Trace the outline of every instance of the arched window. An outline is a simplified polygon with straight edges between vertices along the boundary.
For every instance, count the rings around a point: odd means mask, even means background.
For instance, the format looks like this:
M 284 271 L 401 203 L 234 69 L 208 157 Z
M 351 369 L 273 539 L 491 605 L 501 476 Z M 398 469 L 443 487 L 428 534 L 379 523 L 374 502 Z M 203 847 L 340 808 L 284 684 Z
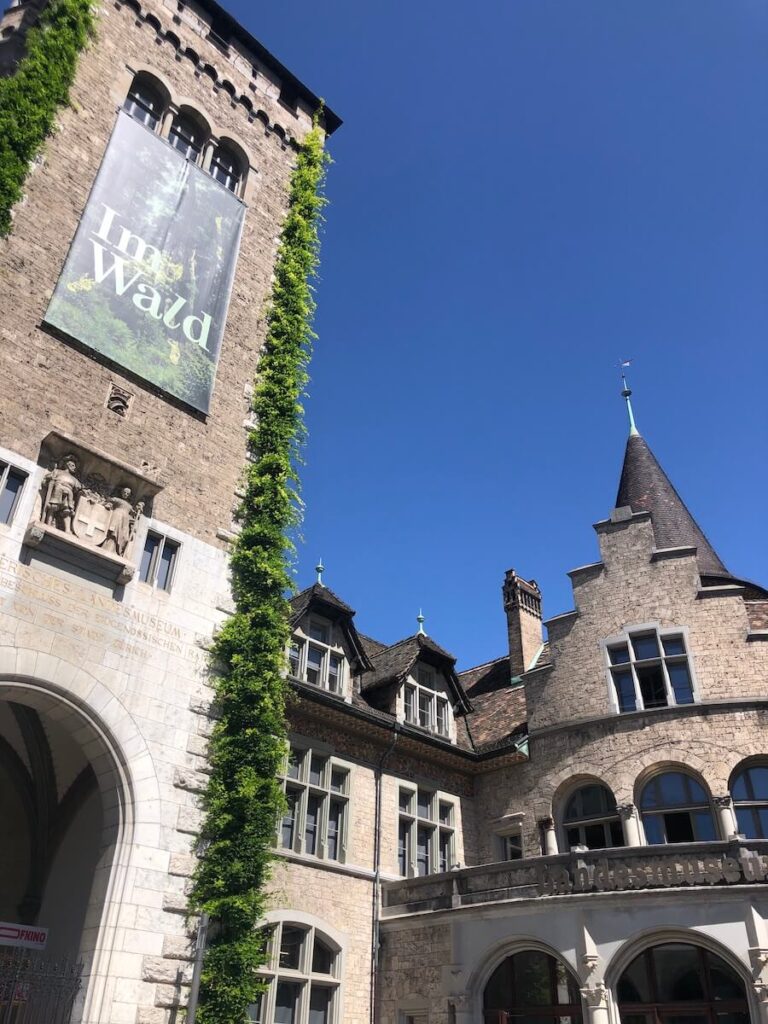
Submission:
M 655 775 L 644 787 L 640 800 L 640 806 L 647 842 L 652 845 L 670 843 L 716 840 L 717 836 L 709 798 L 701 784 L 687 774 L 677 771 Z
M 558 960 L 546 953 L 538 950 L 524 950 L 508 957 L 496 968 L 486 985 L 483 998 L 484 1024 L 516 1024 L 520 1018 L 527 1024 L 555 1024 L 582 1024 L 582 1007 L 578 986 L 570 971 Z
M 568 847 L 580 845 L 593 849 L 624 846 L 623 830 L 617 813 L 615 798 L 608 788 L 599 784 L 589 784 L 578 789 L 570 798 L 567 804 L 563 821 Z
M 155 130 L 162 117 L 166 104 L 160 89 L 155 85 L 149 77 L 141 73 L 136 75 L 124 104 L 124 108 L 133 118 Z
M 768 838 L 768 765 L 753 765 L 742 769 L 734 776 L 731 787 L 731 792 L 738 825 L 738 831 L 750 839 L 761 839 Z
M 169 133 L 169 143 L 192 162 L 198 162 L 205 142 L 207 138 L 207 133 L 203 127 L 195 118 L 184 112 L 175 114 Z
M 744 983 L 739 976 L 721 957 L 700 947 L 682 943 L 666 943 L 646 950 L 633 960 L 618 982 L 617 993 L 621 1024 L 750 1024 Z
M 237 193 L 243 176 L 242 162 L 236 153 L 229 147 L 224 144 L 218 144 L 213 152 L 210 168 L 211 175 L 218 181 L 233 192 Z
M 247 1020 L 256 1024 L 330 1024 L 338 1018 L 340 959 L 338 948 L 316 928 L 287 922 L 282 922 L 275 926 L 270 935 L 268 965 L 260 972 L 268 983 L 267 991 L 248 1010 Z

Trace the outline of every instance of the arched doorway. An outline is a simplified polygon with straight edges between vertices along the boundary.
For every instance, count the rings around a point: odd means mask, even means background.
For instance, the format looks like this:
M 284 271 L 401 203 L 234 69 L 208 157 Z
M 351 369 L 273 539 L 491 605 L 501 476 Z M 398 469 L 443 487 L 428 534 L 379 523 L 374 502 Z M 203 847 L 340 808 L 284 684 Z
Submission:
M 483 1024 L 582 1024 L 582 1005 L 577 981 L 568 968 L 558 959 L 542 950 L 525 949 L 508 956 L 494 971 L 487 982 L 483 995 Z
M 33 682 L 0 681 L 0 812 L 6 837 L 0 848 L 0 919 L 4 924 L 0 956 L 0 1020 L 40 1019 L 55 1024 L 81 1020 L 85 1005 L 95 997 L 94 976 L 102 974 L 96 961 L 111 952 L 106 939 L 118 849 L 127 832 L 126 809 L 130 802 L 113 743 L 96 721 L 67 698 Z
M 668 942 L 645 949 L 626 968 L 619 979 L 616 992 L 621 1024 L 749 1024 L 750 1019 L 745 985 L 738 973 L 720 956 L 700 946 L 681 942 Z

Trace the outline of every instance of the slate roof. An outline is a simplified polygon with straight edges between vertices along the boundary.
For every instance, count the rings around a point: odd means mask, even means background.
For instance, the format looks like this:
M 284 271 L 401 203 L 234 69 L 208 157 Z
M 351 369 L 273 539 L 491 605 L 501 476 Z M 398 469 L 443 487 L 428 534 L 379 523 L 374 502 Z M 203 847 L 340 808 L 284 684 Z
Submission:
M 305 614 L 312 600 L 326 604 L 329 609 L 351 617 L 355 615 L 354 609 L 339 598 L 333 591 L 321 584 L 316 583 L 290 598 L 292 624 L 296 622 Z
M 697 558 L 701 574 L 730 577 L 730 574 L 685 505 L 644 439 L 638 434 L 631 434 L 627 442 L 616 503 L 617 508 L 628 506 L 636 513 L 650 512 L 655 540 L 658 548 L 669 548 L 691 546 L 697 547 Z
M 504 656 L 459 674 L 459 679 L 471 702 L 473 710 L 465 717 L 476 750 L 480 752 L 492 749 L 505 744 L 517 737 L 523 738 L 527 731 L 527 710 L 524 685 L 512 685 L 509 656 Z

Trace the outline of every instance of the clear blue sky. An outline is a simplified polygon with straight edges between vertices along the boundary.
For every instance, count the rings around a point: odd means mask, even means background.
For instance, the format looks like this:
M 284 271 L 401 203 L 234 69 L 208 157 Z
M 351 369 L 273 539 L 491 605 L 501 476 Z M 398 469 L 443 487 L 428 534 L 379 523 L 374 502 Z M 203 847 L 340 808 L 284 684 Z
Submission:
M 768 270 L 768 7 L 760 0 L 487 0 L 478 3 L 328 0 L 324 5 L 295 0 L 262 4 L 229 0 L 229 10 L 345 119 L 333 139 L 317 322 L 318 338 L 307 408 L 309 436 L 303 480 L 307 507 L 297 583 L 311 583 L 317 555 L 323 555 L 327 584 L 357 609 L 358 628 L 390 643 L 412 631 L 421 604 L 428 631 L 466 666 L 503 654 L 506 636 L 499 588 L 508 566 L 540 582 L 547 617 L 572 607 L 567 570 L 598 557 L 592 523 L 608 515 L 614 501 L 627 429 L 616 364 L 629 356 L 638 425 L 729 569 L 768 584 L 766 521 Z

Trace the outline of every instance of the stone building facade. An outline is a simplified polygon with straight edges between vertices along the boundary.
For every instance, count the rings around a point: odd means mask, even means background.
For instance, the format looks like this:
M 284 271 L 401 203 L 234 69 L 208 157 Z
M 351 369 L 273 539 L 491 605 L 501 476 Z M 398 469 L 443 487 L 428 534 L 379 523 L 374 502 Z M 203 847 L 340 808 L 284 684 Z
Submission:
M 317 97 L 213 1 L 119 0 L 98 6 L 95 35 L 81 57 L 69 103 L 30 173 L 8 238 L 0 244 L 0 287 L 5 298 L 0 355 L 0 815 L 3 821 L 0 881 L 0 1002 L 8 1001 L 8 977 L 28 945 L 57 988 L 36 1019 L 69 1020 L 68 999 L 75 986 L 61 959 L 82 962 L 82 980 L 71 1015 L 73 1021 L 158 1024 L 177 1019 L 188 989 L 195 928 L 186 918 L 186 896 L 206 768 L 206 738 L 210 730 L 207 645 L 230 606 L 226 558 L 248 431 L 250 389 L 265 334 L 264 314 L 295 156 L 320 104 Z M 110 141 L 122 118 L 141 125 L 149 152 L 166 162 L 186 190 L 217 190 L 243 222 L 210 408 L 206 415 L 163 390 L 149 371 L 143 376 L 63 335 L 45 326 L 51 301 Z M 119 241 L 131 252 L 122 283 L 113 266 L 103 276 L 116 290 L 142 274 L 146 297 L 170 282 L 181 292 L 180 272 L 132 233 Z M 23 51 L 23 36 L 43 4 L 13 4 L 0 24 L 0 66 L 8 69 Z M 197 243 L 189 258 L 199 279 L 212 254 Z M 189 353 L 170 338 L 166 369 L 183 364 Z M 13 990 L 20 1004 L 36 999 L 35 984 L 24 981 Z M 330 134 L 340 120 L 327 108 L 320 122 Z M 96 274 L 77 283 L 87 298 L 98 282 Z M 131 196 L 115 194 L 116 216 Z M 168 335 L 178 325 L 165 309 Z M 145 263 L 163 271 L 150 278 Z
M 601 561 L 571 571 L 575 609 L 548 620 L 543 639 L 540 587 L 509 570 L 501 590 L 508 623 L 508 650 L 498 658 L 457 674 L 453 657 L 422 631 L 396 644 L 383 645 L 355 631 L 353 610 L 320 582 L 295 597 L 291 679 L 300 698 L 291 711 L 292 755 L 284 777 L 289 807 L 278 837 L 282 857 L 275 881 L 274 946 L 268 994 L 252 1016 L 257 1021 L 369 1021 L 393 1024 L 509 1024 L 514 1021 L 616 1024 L 768 1021 L 768 896 L 767 591 L 725 568 L 639 433 L 628 439 L 616 506 L 596 527 Z M 320 936 L 330 951 L 320 972 L 290 953 L 298 945 L 306 958 Z

